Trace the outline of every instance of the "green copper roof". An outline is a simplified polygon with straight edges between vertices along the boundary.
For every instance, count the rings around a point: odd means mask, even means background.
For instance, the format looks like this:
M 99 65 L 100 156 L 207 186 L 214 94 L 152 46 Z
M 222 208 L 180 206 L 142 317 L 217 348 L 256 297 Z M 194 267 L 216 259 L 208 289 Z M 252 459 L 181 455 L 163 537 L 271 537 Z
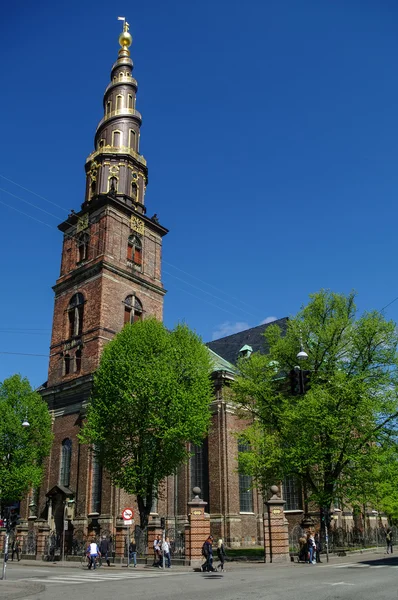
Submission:
M 226 371 L 234 374 L 238 373 L 236 367 L 226 360 L 217 354 L 209 348 L 207 348 L 212 362 L 213 367 L 213 371 Z

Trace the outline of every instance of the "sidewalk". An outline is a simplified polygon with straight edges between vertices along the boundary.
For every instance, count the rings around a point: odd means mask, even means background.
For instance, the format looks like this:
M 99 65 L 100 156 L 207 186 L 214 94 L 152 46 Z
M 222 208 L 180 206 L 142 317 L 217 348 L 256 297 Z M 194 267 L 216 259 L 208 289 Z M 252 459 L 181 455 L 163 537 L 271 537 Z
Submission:
M 380 559 L 387 556 L 384 550 L 380 548 L 379 550 L 371 549 L 366 549 L 362 551 L 347 552 L 346 556 L 329 555 L 329 563 L 327 563 L 325 554 L 321 554 L 322 564 L 324 566 L 350 562 L 358 562 L 370 559 Z M 51 568 L 59 568 L 82 569 L 80 561 L 63 561 L 49 562 L 41 560 L 30 560 L 22 559 L 18 562 L 14 562 L 8 561 L 7 567 L 29 567 L 34 568 L 38 567 Z M 264 563 L 260 561 L 239 561 L 233 560 L 226 562 L 226 569 L 262 567 L 296 567 L 305 566 L 305 563 L 290 562 L 282 563 Z M 106 564 L 102 566 L 102 570 L 126 570 L 128 565 L 119 563 L 115 564 L 111 563 L 110 568 Z M 176 572 L 182 572 L 193 571 L 194 567 L 172 563 L 172 570 Z M 156 571 L 160 570 L 149 564 L 137 564 L 136 570 L 141 571 L 145 570 Z M 129 569 L 134 571 L 134 567 L 130 565 Z M 219 563 L 216 558 L 215 563 Z

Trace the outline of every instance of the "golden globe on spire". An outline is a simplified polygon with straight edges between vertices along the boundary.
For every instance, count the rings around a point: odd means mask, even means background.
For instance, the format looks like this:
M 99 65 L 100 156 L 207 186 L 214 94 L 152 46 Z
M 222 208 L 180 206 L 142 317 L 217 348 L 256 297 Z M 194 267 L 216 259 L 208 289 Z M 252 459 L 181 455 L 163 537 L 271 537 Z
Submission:
M 119 43 L 122 49 L 122 51 L 124 50 L 128 52 L 129 53 L 128 49 L 129 47 L 132 43 L 132 37 L 130 33 L 129 32 L 129 25 L 125 18 L 126 17 L 118 17 L 118 21 L 119 20 L 124 22 L 123 26 L 123 30 L 119 37 Z

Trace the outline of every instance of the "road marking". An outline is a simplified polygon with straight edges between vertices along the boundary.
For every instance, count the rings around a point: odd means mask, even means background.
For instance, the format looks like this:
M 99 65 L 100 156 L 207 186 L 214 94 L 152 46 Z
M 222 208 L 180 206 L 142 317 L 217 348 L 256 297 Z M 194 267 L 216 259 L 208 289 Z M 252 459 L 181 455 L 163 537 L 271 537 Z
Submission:
M 340 582 L 336 582 L 332 583 L 328 582 L 324 582 L 324 585 L 328 585 L 333 586 L 344 585 L 353 586 L 356 585 L 352 583 Z
M 369 565 L 369 567 L 373 569 L 387 568 L 390 566 L 388 565 Z
M 102 582 L 106 581 L 113 582 L 120 580 L 154 578 L 167 574 L 157 572 L 143 572 L 125 573 L 105 573 L 103 576 L 98 573 L 88 573 L 85 575 L 55 575 L 47 578 L 41 577 L 36 577 L 20 579 L 19 581 L 37 582 L 56 585 L 67 584 L 86 584 L 92 582 Z M 188 572 L 175 572 L 171 573 L 167 573 L 168 576 L 184 575 L 191 574 Z

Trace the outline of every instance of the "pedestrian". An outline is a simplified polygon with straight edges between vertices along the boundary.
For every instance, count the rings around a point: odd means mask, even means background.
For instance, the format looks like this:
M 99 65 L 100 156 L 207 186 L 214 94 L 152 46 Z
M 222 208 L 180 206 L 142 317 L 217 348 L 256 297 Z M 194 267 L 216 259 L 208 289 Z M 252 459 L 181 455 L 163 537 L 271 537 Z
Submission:
M 100 555 L 100 552 L 98 546 L 96 542 L 91 542 L 88 547 L 87 550 L 87 554 L 90 560 L 89 567 L 90 570 L 93 566 L 94 571 L 95 570 L 97 565 L 97 559 Z
M 320 555 L 322 550 L 322 546 L 320 538 L 319 533 L 316 533 L 315 536 L 315 551 L 316 563 L 322 563 L 322 561 L 320 559 Z
M 170 542 L 169 537 L 166 537 L 164 543 L 163 541 L 162 548 L 163 554 L 167 563 L 166 566 L 167 568 L 171 568 L 171 564 L 170 547 Z
M 12 550 L 11 559 L 13 562 L 14 558 L 14 554 L 16 554 L 16 556 L 19 563 L 20 559 L 20 543 L 18 539 L 19 538 L 17 538 L 13 540 L 12 545 Z
M 101 556 L 105 558 L 108 567 L 110 567 L 110 557 L 111 553 L 110 548 L 110 544 L 105 535 L 104 534 L 100 543 L 99 550 L 101 554 Z
M 160 535 L 156 536 L 153 543 L 154 557 L 154 561 L 153 566 L 155 567 L 162 568 L 162 555 L 161 546 L 162 544 Z
M 203 571 L 207 571 L 209 572 L 214 570 L 213 565 L 213 552 L 212 545 L 214 537 L 210 535 L 206 540 L 203 545 L 202 548 L 202 554 L 205 558 L 206 560 L 204 564 L 202 565 L 202 569 Z
M 224 572 L 224 564 L 226 556 L 225 549 L 223 544 L 223 540 L 221 538 L 218 540 L 217 547 L 217 555 L 220 562 L 219 566 L 220 566 L 222 572 Z
M 315 546 L 315 541 L 314 537 L 312 533 L 308 533 L 307 536 L 308 556 L 308 561 L 306 561 L 310 564 L 315 564 L 314 556 Z
M 386 533 L 387 555 L 388 554 L 393 553 L 393 536 L 391 527 L 388 527 Z
M 133 564 L 134 568 L 135 568 L 137 564 L 137 559 L 136 561 L 137 554 L 136 543 L 134 538 L 132 538 L 132 539 L 129 546 L 129 558 L 130 562 L 133 561 Z

